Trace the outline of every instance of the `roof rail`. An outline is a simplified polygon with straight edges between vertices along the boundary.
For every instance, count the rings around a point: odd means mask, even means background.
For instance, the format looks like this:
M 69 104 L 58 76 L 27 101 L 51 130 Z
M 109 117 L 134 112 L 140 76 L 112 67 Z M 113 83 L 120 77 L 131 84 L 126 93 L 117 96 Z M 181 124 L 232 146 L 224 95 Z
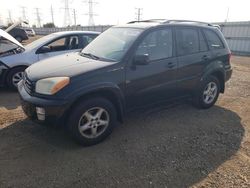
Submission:
M 212 24 L 205 22 L 198 21 L 188 20 L 175 20 L 159 19 L 149 19 L 149 20 L 133 21 L 126 23 L 129 24 L 137 23 L 150 22 L 154 22 L 158 23 L 157 22 L 162 24 L 175 23 L 195 23 L 204 25 L 208 26 L 212 26 L 219 27 Z
M 212 24 L 205 22 L 198 21 L 188 20 L 165 20 L 167 21 L 163 22 L 164 24 L 169 23 L 175 22 L 178 23 L 178 22 L 182 23 L 186 22 L 187 23 L 196 23 L 205 25 L 210 26 L 214 26 Z
M 149 19 L 147 20 L 133 21 L 128 22 L 127 24 L 137 23 L 148 22 L 157 22 L 162 23 L 168 20 L 164 19 Z

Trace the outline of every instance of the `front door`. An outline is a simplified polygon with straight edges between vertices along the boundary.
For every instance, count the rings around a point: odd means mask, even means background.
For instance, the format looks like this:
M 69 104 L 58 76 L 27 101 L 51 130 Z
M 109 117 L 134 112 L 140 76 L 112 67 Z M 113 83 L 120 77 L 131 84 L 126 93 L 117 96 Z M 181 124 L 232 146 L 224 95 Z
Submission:
M 67 36 L 61 37 L 45 45 L 45 46 L 49 47 L 50 50 L 48 52 L 42 53 L 38 53 L 38 59 L 41 60 L 51 57 L 59 55 L 66 53 L 68 53 L 77 51 L 81 50 L 79 48 L 79 40 L 77 35 L 73 35 L 71 36 Z M 37 51 L 39 52 L 39 50 Z
M 159 28 L 148 33 L 142 38 L 137 47 L 133 56 L 135 56 L 147 54 L 149 57 L 149 63 L 145 65 L 134 65 L 132 61 L 131 64 L 126 67 L 126 98 L 127 104 L 130 109 L 164 100 L 173 95 L 176 87 L 176 82 L 175 80 L 177 64 L 177 60 L 174 56 L 173 43 L 173 33 L 172 29 L 168 27 L 169 28 Z

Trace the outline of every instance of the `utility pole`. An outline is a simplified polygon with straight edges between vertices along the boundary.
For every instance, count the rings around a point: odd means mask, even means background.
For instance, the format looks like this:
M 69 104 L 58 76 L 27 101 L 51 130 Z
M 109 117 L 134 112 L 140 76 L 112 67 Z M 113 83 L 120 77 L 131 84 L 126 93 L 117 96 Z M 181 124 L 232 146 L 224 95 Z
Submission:
M 54 13 L 52 5 L 51 6 L 51 20 L 54 25 L 55 25 L 54 20 Z
M 70 26 L 71 24 L 70 14 L 69 9 L 69 1 L 68 0 L 64 0 L 64 26 Z
M 229 8 L 228 6 L 226 18 L 225 22 L 228 22 L 229 14 Z
M 26 12 L 27 7 L 21 6 L 22 20 L 27 21 Z
M 142 12 L 143 9 L 141 8 L 136 8 L 136 20 L 139 21 L 141 20 Z
M 36 12 L 35 11 L 37 22 L 37 26 L 40 27 L 41 27 L 41 19 L 40 15 L 39 8 L 35 8 Z
M 76 27 L 76 11 L 77 10 L 73 9 L 73 14 L 74 20 L 74 24 Z
M 9 24 L 13 23 L 12 17 L 11 10 L 8 10 L 8 22 Z
M 94 4 L 98 3 L 97 2 L 93 2 L 93 0 L 90 0 L 83 2 L 88 4 L 88 13 L 85 15 L 88 15 L 89 19 L 88 21 L 88 25 L 91 26 L 95 25 L 94 22 L 94 16 L 97 16 L 97 14 L 95 14 L 93 10 Z

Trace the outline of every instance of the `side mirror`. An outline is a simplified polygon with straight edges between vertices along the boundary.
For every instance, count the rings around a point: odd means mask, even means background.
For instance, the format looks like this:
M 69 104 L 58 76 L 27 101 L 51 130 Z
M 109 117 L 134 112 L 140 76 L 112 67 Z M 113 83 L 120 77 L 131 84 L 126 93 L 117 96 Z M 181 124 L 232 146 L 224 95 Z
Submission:
M 145 65 L 149 64 L 149 55 L 148 54 L 144 54 L 142 55 L 137 55 L 135 56 L 133 61 L 134 65 Z
M 38 53 L 46 53 L 51 52 L 51 50 L 49 46 L 43 46 L 39 49 Z

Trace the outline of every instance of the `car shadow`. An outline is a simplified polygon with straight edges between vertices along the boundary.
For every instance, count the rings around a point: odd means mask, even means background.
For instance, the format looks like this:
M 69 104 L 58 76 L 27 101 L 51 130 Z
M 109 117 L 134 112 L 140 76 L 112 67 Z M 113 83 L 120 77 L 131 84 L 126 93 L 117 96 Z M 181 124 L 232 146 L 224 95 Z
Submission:
M 191 186 L 205 178 L 211 172 L 212 172 L 236 153 L 240 146 L 244 133 L 244 129 L 241 123 L 241 119 L 234 111 L 217 106 L 207 110 L 198 110 L 189 105 L 181 103 L 168 106 L 163 106 L 135 112 L 131 113 L 124 124 L 117 126 L 111 136 L 103 142 L 97 145 L 89 147 L 82 147 L 75 143 L 65 131 L 64 129 L 50 127 L 40 126 L 26 119 L 8 126 L 0 131 L 0 148 L 1 152 L 0 157 L 0 166 L 2 166 L 0 172 L 5 179 L 5 185 L 10 186 L 24 185 L 28 182 L 32 186 L 46 185 L 46 181 L 51 186 L 62 186 L 109 187 L 186 187 Z M 16 177 L 13 181 L 13 176 Z

